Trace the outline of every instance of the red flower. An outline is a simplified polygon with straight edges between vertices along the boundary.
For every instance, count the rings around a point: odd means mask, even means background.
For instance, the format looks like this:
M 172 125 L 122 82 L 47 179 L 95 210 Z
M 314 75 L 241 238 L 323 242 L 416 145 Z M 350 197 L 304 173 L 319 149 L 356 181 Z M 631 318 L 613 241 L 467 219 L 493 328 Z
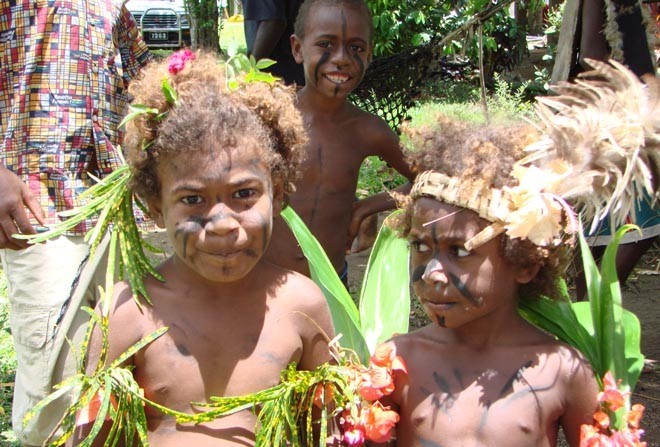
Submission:
M 376 366 L 372 364 L 362 375 L 362 379 L 358 387 L 358 391 L 362 398 L 371 401 L 377 400 L 384 396 L 391 394 L 395 388 L 392 376 L 387 368 Z
M 186 63 L 196 59 L 195 53 L 189 49 L 185 49 L 174 53 L 170 56 L 168 66 L 168 70 L 170 74 L 175 75 L 182 71 L 185 67 Z
M 331 383 L 319 383 L 316 387 L 313 400 L 314 405 L 320 409 L 325 405 L 334 400 L 334 389 Z
M 608 370 L 603 379 L 603 391 L 599 393 L 598 398 L 601 403 L 605 403 L 609 405 L 609 409 L 614 412 L 625 405 L 625 398 L 623 393 L 619 389 L 611 374 Z
M 626 417 L 628 426 L 635 429 L 639 429 L 639 424 L 644 412 L 644 406 L 640 404 L 634 404 L 629 412 Z
M 610 423 L 610 419 L 608 415 L 604 412 L 602 411 L 597 411 L 594 415 L 593 417 L 596 422 L 596 426 L 600 428 L 601 429 L 606 429 L 609 427 Z
M 407 368 L 401 357 L 396 355 L 396 347 L 391 343 L 381 343 L 376 349 L 370 360 L 371 364 L 387 368 L 393 371 L 401 371 L 407 374 Z
M 367 439 L 377 443 L 383 443 L 388 441 L 392 435 L 392 431 L 399 419 L 399 415 L 394 411 L 384 408 L 378 402 L 370 407 L 363 409 L 363 415 L 362 419 L 364 420 L 365 434 Z

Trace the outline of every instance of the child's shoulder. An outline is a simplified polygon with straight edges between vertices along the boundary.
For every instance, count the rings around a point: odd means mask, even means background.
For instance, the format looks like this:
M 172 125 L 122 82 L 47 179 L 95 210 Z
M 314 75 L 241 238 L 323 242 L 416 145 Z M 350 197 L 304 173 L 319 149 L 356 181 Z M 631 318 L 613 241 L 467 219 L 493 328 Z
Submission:
M 265 273 L 271 277 L 275 286 L 274 290 L 277 297 L 284 297 L 297 303 L 303 307 L 310 307 L 327 306 L 323 293 L 316 283 L 306 276 L 294 271 L 276 265 L 266 261 L 264 264 Z

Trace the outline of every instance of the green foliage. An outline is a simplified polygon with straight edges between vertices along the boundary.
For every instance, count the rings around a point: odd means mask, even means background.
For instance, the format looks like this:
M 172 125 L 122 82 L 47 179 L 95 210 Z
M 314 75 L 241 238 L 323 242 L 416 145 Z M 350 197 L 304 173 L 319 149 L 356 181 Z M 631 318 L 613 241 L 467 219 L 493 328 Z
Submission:
M 407 179 L 401 175 L 384 161 L 376 156 L 371 156 L 366 159 L 361 166 L 358 181 L 356 193 L 357 197 L 361 199 L 383 191 L 394 189 L 398 186 L 406 183 Z
M 7 293 L 7 282 L 3 271 L 0 269 L 0 445 L 11 447 L 18 447 L 20 445 L 13 432 L 11 426 L 11 416 L 13 392 L 13 385 L 16 366 L 16 360 L 13 346 L 13 342 L 9 326 L 9 305 Z
M 445 89 L 446 93 L 441 100 L 432 101 L 421 104 L 410 111 L 411 127 L 435 126 L 435 116 L 439 113 L 456 120 L 480 124 L 487 123 L 483 105 L 480 101 L 478 88 L 467 84 L 456 84 L 452 86 L 443 81 L 438 84 L 438 90 Z M 526 98 L 526 83 L 515 88 L 497 74 L 494 92 L 487 98 L 488 114 L 491 120 L 501 123 L 519 122 L 523 119 L 534 119 L 533 106 Z M 405 146 L 406 139 L 402 138 Z
M 123 165 L 103 179 L 94 179 L 98 182 L 79 196 L 85 205 L 59 214 L 67 218 L 47 231 L 36 235 L 18 235 L 14 237 L 28 239 L 32 243 L 40 243 L 65 233 L 87 219 L 98 215 L 97 222 L 93 229 L 85 235 L 85 239 L 90 245 L 91 257 L 112 223 L 111 237 L 109 255 L 113 260 L 118 248 L 120 255 L 116 262 L 120 280 L 126 276 L 133 292 L 133 296 L 139 306 L 142 298 L 150 305 L 143 279 L 148 275 L 162 280 L 162 276 L 156 271 L 145 254 L 144 247 L 154 252 L 161 251 L 146 244 L 142 239 L 134 217 L 134 194 L 129 190 L 130 170 L 129 165 Z M 115 281 L 113 268 L 109 260 L 106 278 L 106 292 L 108 297 L 112 297 L 112 288 Z
M 237 53 L 229 58 L 226 63 L 227 71 L 227 82 L 229 90 L 235 90 L 239 88 L 241 84 L 253 82 L 263 82 L 272 84 L 279 79 L 268 72 L 261 71 L 277 63 L 273 60 L 265 58 L 257 61 L 252 54 L 249 57 L 242 53 Z
M 357 353 L 360 360 L 365 363 L 378 342 L 390 337 L 395 333 L 407 332 L 410 301 L 408 282 L 408 250 L 406 242 L 398 238 L 394 231 L 385 223 L 381 229 L 371 253 L 363 281 L 359 310 L 355 305 L 321 246 L 292 208 L 288 206 L 281 214 L 293 232 L 308 260 L 312 278 L 323 291 L 328 302 L 336 332 L 342 336 L 341 341 L 343 346 Z M 387 282 L 379 283 L 387 277 Z
M 231 56 L 238 53 L 247 53 L 247 50 L 244 33 L 244 26 L 243 22 L 231 22 L 226 20 L 221 22 L 220 37 L 220 46 L 224 53 Z
M 291 229 L 309 262 L 311 277 L 323 291 L 329 306 L 335 330 L 338 334 L 342 334 L 342 342 L 343 346 L 354 350 L 362 361 L 366 361 L 370 355 L 360 330 L 360 318 L 358 310 L 319 243 L 293 209 L 289 206 L 282 211 L 281 215 Z
M 392 336 L 393 332 L 404 333 L 408 331 L 408 323 L 410 311 L 409 254 L 408 245 L 406 241 L 398 236 L 389 223 L 397 214 L 403 212 L 399 210 L 390 215 L 382 225 L 370 254 L 362 285 L 360 296 L 360 309 L 361 331 L 369 348 L 370 352 L 374 352 L 376 346 Z
M 613 428 L 620 429 L 626 426 L 626 421 L 620 415 L 630 409 L 630 401 L 629 392 L 633 390 L 643 367 L 644 358 L 640 350 L 640 340 L 641 328 L 636 316 L 622 307 L 621 292 L 616 272 L 616 252 L 621 239 L 626 232 L 638 227 L 626 225 L 619 229 L 605 251 L 599 271 L 584 237 L 580 233 L 580 244 L 588 293 L 588 302 L 571 303 L 567 295 L 560 301 L 553 301 L 543 297 L 538 300 L 522 300 L 520 308 L 521 314 L 532 323 L 546 330 L 581 351 L 590 362 L 599 381 L 609 371 L 626 397 L 626 407 L 611 416 Z
M 411 46 L 417 46 L 427 42 L 434 35 L 443 16 L 449 13 L 449 3 L 432 0 L 410 0 L 406 1 L 394 0 L 368 0 L 368 5 L 372 13 L 374 29 L 374 57 L 393 54 Z

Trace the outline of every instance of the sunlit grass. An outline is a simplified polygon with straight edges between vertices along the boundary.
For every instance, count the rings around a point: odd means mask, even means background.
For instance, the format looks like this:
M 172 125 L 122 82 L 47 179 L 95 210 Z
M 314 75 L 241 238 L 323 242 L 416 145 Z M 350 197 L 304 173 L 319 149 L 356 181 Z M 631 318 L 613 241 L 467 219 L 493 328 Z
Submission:
M 232 22 L 225 20 L 222 23 L 220 34 L 220 46 L 225 53 L 234 54 L 237 52 L 246 52 L 246 47 L 243 22 Z

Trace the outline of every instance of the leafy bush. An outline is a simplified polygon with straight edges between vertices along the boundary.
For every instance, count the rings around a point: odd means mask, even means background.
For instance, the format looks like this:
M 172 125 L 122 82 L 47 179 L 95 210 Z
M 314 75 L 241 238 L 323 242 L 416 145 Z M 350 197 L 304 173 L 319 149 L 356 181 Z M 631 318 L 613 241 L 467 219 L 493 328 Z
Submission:
M 4 273 L 0 269 L 0 445 L 9 446 L 20 446 L 11 429 L 11 409 L 13 393 L 13 385 L 16 366 L 16 362 L 12 339 L 9 328 L 9 305 L 7 297 L 7 283 Z

